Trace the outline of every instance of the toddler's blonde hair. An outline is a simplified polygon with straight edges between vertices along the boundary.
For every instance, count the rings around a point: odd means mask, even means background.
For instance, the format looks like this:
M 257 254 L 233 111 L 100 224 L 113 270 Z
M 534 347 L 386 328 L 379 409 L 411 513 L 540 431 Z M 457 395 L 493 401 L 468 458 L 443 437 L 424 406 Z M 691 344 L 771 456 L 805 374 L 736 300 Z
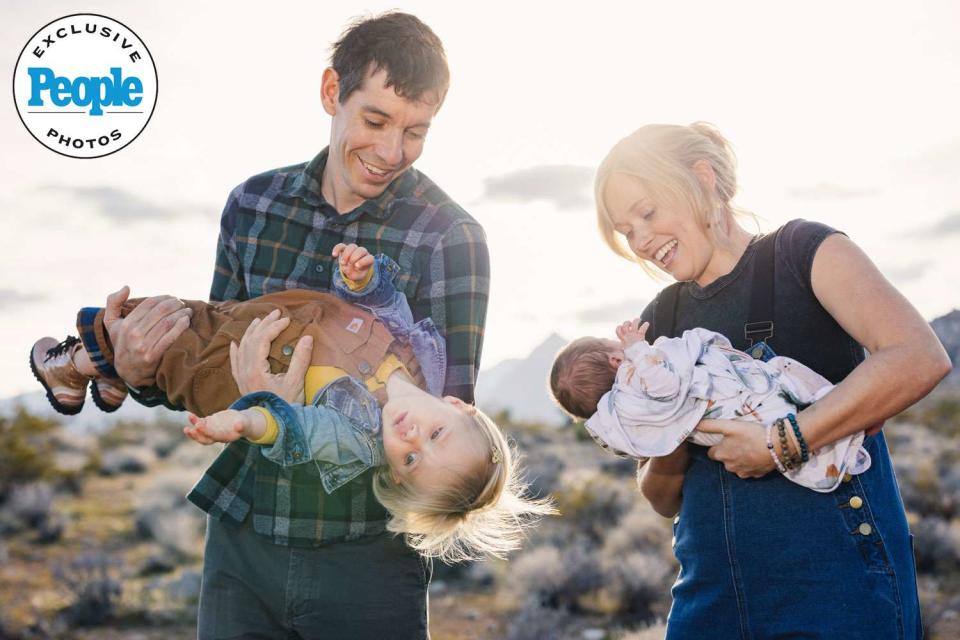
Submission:
M 598 168 L 594 188 L 599 230 L 604 241 L 617 255 L 640 264 L 650 275 L 661 276 L 661 272 L 634 254 L 615 230 L 604 200 L 605 185 L 613 174 L 619 173 L 639 178 L 654 200 L 689 210 L 715 243 L 720 246 L 727 245 L 727 228 L 734 216 L 756 219 L 752 214 L 733 205 L 732 201 L 737 191 L 736 159 L 731 143 L 712 125 L 705 122 L 695 122 L 689 125 L 650 124 L 642 127 L 618 142 L 611 150 Z M 694 165 L 700 161 L 707 162 L 716 176 L 713 192 L 706 190 L 694 171 Z
M 386 528 L 391 531 L 404 534 L 409 545 L 424 556 L 436 558 L 449 563 L 493 557 L 504 558 L 508 552 L 519 548 L 525 529 L 533 524 L 542 516 L 556 513 L 549 499 L 533 499 L 528 496 L 527 488 L 521 477 L 517 455 L 497 425 L 480 410 L 464 416 L 480 433 L 486 449 L 482 462 L 447 486 L 428 493 L 416 490 L 405 482 L 395 482 L 388 467 L 379 467 L 374 474 L 373 488 L 376 498 L 392 514 Z

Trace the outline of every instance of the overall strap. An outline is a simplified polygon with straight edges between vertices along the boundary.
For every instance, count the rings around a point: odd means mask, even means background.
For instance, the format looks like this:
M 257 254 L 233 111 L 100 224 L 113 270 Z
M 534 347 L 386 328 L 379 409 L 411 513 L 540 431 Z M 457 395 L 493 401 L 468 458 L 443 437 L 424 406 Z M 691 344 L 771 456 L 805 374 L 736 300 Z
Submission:
M 662 290 L 658 295 L 654 314 L 653 333 L 649 336 L 648 341 L 652 343 L 658 337 L 665 336 L 670 338 L 675 337 L 676 314 L 677 310 L 678 295 L 683 282 L 675 282 Z
M 774 292 L 775 270 L 775 247 L 780 231 L 779 228 L 775 233 L 766 235 L 759 240 L 751 290 L 749 312 L 744 328 L 744 337 L 752 347 L 755 341 L 764 341 L 768 343 L 774 335 Z

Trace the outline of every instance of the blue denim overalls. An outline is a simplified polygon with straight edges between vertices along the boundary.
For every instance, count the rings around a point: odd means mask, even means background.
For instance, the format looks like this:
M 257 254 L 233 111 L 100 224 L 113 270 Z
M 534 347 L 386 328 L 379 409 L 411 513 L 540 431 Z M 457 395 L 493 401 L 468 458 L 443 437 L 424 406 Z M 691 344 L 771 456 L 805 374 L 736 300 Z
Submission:
M 758 479 L 741 479 L 707 456 L 707 448 L 691 445 L 691 463 L 685 478 L 681 511 L 674 524 L 676 554 L 682 569 L 672 590 L 673 602 L 668 623 L 668 640 L 807 638 L 857 640 L 913 639 L 922 637 L 911 539 L 882 433 L 865 440 L 874 465 L 866 472 L 852 477 L 831 494 L 821 494 L 794 484 L 777 472 Z

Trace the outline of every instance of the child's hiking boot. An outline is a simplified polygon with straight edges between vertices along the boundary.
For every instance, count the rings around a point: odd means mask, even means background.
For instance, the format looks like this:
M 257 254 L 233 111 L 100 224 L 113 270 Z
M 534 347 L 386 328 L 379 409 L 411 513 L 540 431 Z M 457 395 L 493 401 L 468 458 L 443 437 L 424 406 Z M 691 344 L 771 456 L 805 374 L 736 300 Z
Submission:
M 73 362 L 73 355 L 81 346 L 81 342 L 77 337 L 69 336 L 59 344 L 53 337 L 44 337 L 37 341 L 31 350 L 30 359 L 31 370 L 36 378 L 44 387 L 47 398 L 55 410 L 62 414 L 73 415 L 80 412 L 84 403 L 89 378 L 79 372 Z
M 103 377 L 93 378 L 91 385 L 91 395 L 95 405 L 101 410 L 105 412 L 113 412 L 120 408 L 128 393 L 127 387 L 124 381 L 117 377 L 111 378 Z

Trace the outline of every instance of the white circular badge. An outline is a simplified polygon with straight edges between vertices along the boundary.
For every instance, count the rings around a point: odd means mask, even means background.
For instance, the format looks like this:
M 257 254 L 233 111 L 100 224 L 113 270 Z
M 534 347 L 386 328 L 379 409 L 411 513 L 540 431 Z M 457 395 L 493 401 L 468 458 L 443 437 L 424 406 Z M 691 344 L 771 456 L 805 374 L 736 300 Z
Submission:
M 97 14 L 75 14 L 60 18 L 44 26 L 31 37 L 18 58 L 13 77 L 14 100 L 20 118 L 33 137 L 52 151 L 75 158 L 96 158 L 115 153 L 129 144 L 143 131 L 151 117 L 156 103 L 158 86 L 155 64 L 143 41 L 130 29 L 116 20 Z

